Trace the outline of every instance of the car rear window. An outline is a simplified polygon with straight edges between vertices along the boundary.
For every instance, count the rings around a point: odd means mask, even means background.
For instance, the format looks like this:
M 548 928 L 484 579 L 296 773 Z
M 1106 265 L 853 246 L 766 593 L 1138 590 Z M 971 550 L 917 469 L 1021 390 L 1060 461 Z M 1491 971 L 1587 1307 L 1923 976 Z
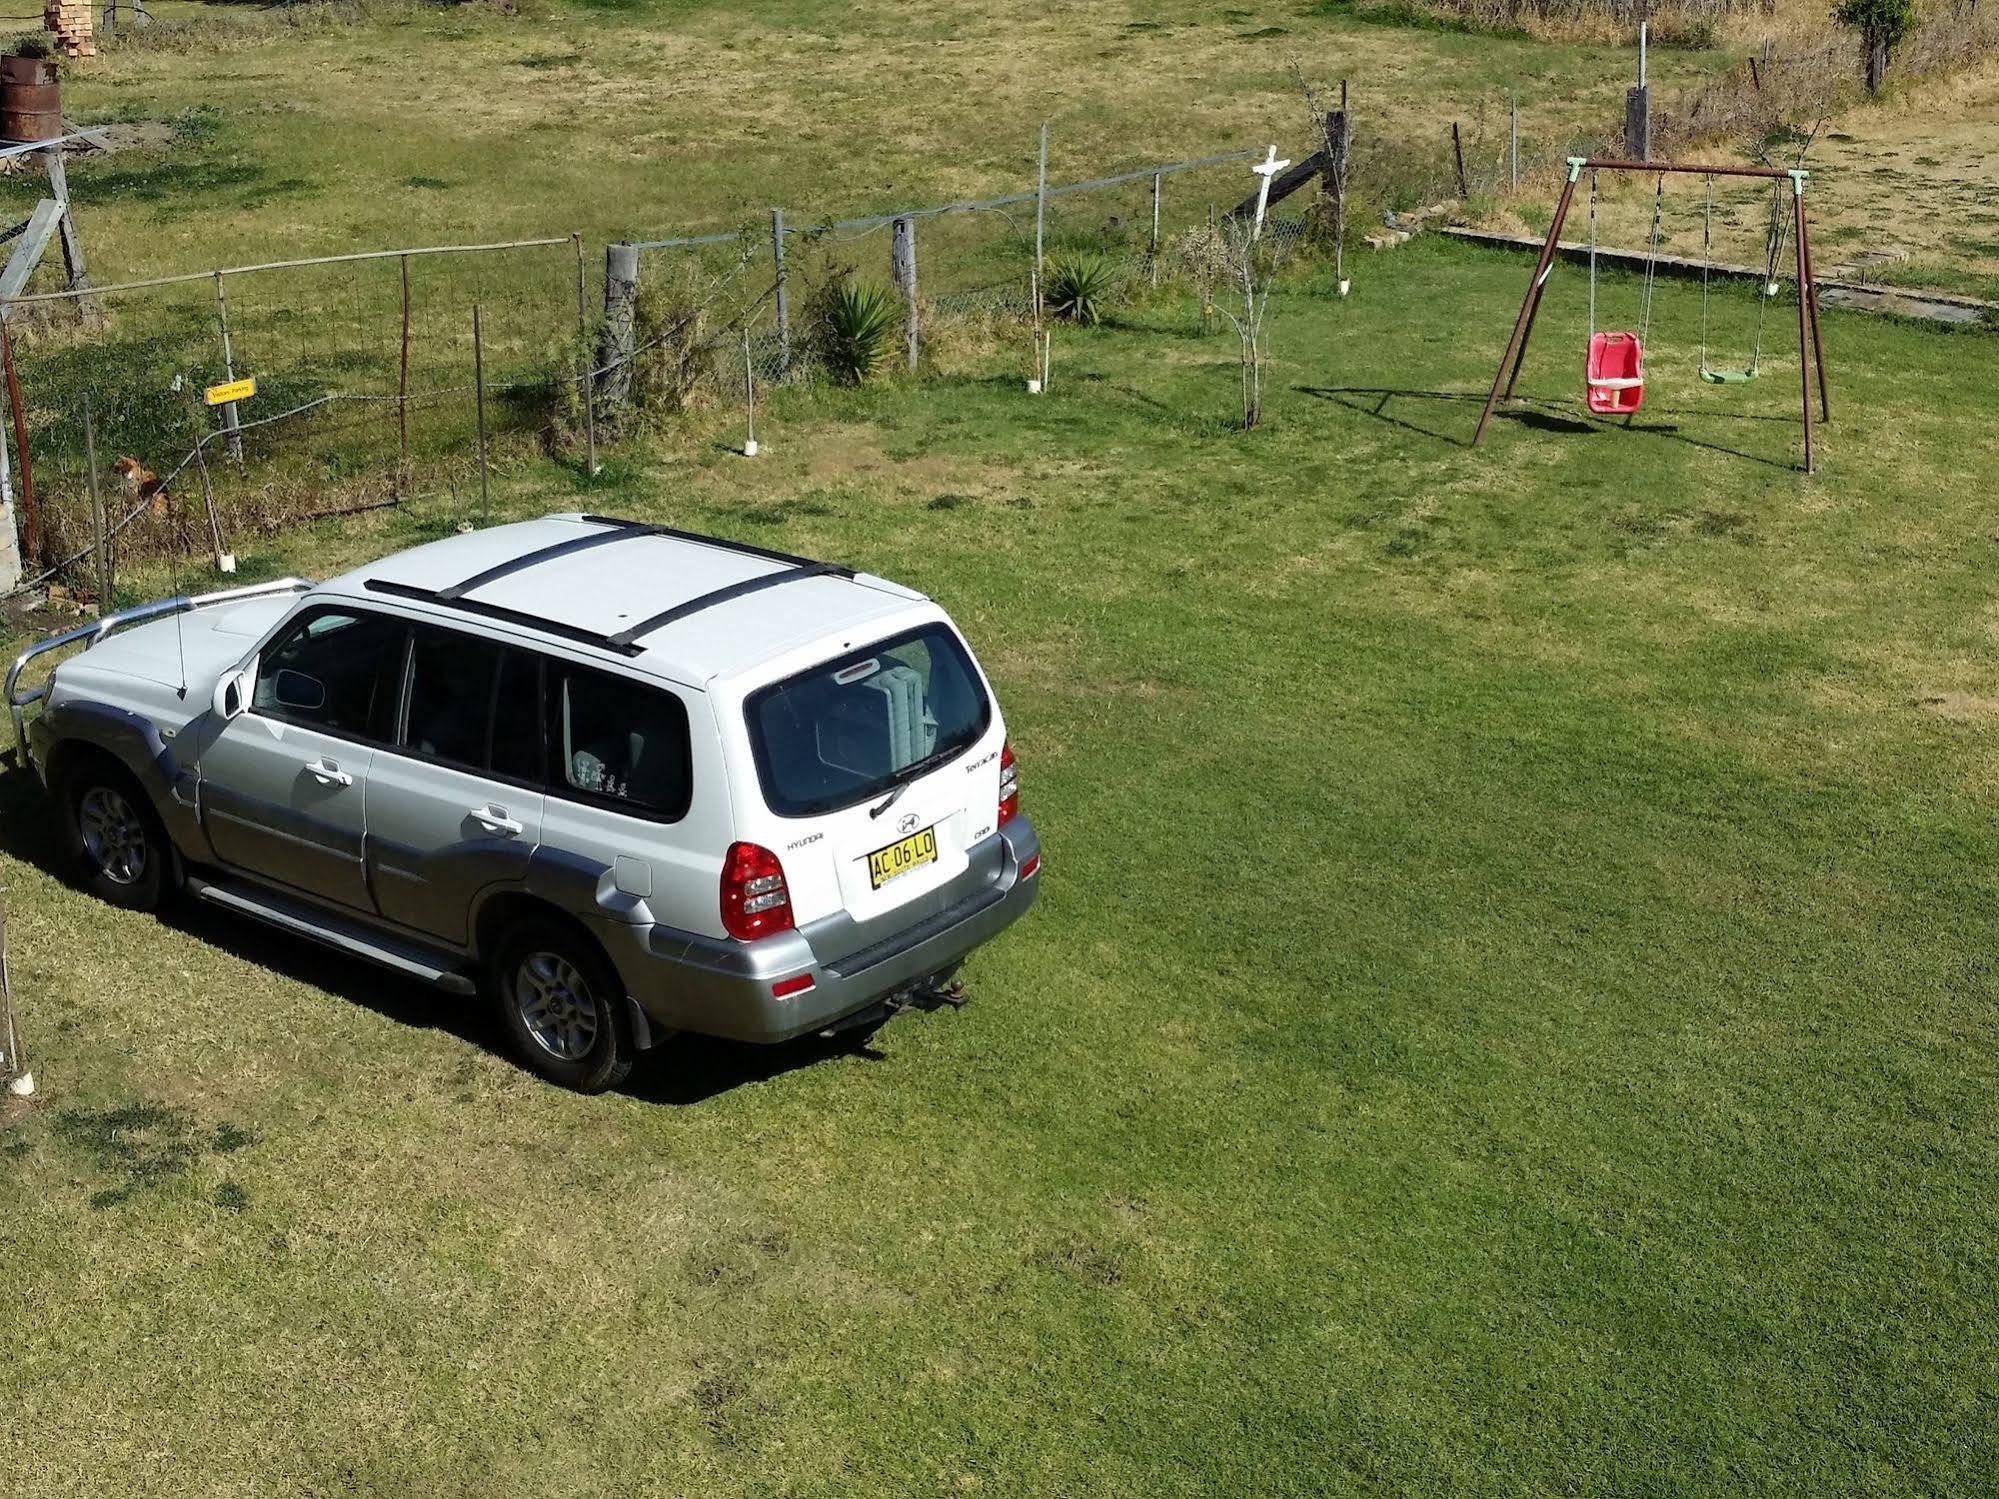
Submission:
M 977 673 L 957 635 L 940 623 L 915 629 L 757 691 L 745 705 L 749 732 L 766 804 L 780 816 L 806 816 L 837 810 L 883 793 L 962 753 L 982 737 L 991 723 L 991 705 Z

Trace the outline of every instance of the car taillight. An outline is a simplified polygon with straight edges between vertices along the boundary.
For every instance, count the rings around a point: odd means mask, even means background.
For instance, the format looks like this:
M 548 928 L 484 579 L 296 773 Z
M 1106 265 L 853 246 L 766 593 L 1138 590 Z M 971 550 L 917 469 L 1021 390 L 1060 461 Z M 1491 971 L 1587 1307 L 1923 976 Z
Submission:
M 1008 741 L 1001 751 L 998 814 L 998 826 L 1005 826 L 1019 814 L 1019 780 L 1015 756 Z
M 795 925 L 783 869 L 777 856 L 765 847 L 738 841 L 730 846 L 725 858 L 721 880 L 721 915 L 726 930 L 735 938 L 748 941 L 792 929 Z

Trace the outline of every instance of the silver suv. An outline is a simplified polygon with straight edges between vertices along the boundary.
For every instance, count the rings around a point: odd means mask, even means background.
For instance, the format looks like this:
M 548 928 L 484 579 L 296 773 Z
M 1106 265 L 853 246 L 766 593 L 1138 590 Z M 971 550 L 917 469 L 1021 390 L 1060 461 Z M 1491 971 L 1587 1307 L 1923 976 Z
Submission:
M 298 580 L 145 606 L 38 645 L 13 665 L 4 688 L 22 750 L 57 800 L 83 880 L 108 902 L 150 910 L 175 888 L 463 994 L 484 982 L 521 1061 L 550 1080 L 589 1092 L 616 1084 L 638 1054 L 679 1029 L 763 1043 L 879 1022 L 908 1001 L 943 992 L 967 954 L 1022 915 L 1038 889 L 1039 842 L 1018 804 L 1017 769 L 990 686 L 959 630 L 922 594 L 839 566 L 627 520 L 565 515 L 461 535 L 401 553 L 317 587 Z M 40 686 L 23 686 L 24 668 L 45 652 L 82 642 Z

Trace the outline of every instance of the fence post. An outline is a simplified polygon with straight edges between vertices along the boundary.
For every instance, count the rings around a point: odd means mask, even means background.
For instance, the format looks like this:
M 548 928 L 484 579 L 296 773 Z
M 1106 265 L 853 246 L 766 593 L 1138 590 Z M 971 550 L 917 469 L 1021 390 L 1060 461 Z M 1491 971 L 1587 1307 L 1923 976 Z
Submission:
M 1151 220 L 1149 262 L 1150 284 L 1156 289 L 1159 279 L 1160 232 L 1163 188 L 1163 174 L 1154 173 L 1151 182 Z
M 31 460 L 24 410 L 7 318 L 0 315 L 0 361 L 4 361 L 4 371 L 15 439 L 15 454 L 18 458 L 21 504 L 19 530 L 20 550 L 28 560 L 39 562 L 46 550 L 41 534 L 34 496 Z
M 743 456 L 753 458 L 758 455 L 759 447 L 755 435 L 755 401 L 754 370 L 749 325 L 746 318 L 741 327 L 745 372 L 746 418 L 746 438 L 743 450 Z
M 396 487 L 399 496 L 405 492 L 410 475 L 407 416 L 407 403 L 409 391 L 409 358 L 411 306 L 408 255 L 400 257 L 401 283 L 401 336 L 398 411 L 400 456 Z
M 1640 20 L 1639 59 L 1637 86 L 1627 91 L 1624 129 L 1625 149 L 1628 159 L 1642 162 L 1651 160 L 1649 118 L 1649 89 L 1647 76 L 1648 22 Z
M 91 402 L 87 393 L 83 398 L 84 431 L 95 544 L 95 555 L 98 584 L 98 606 L 100 618 L 115 610 L 114 593 L 114 567 L 105 511 L 102 496 L 94 439 L 94 422 Z
M 1468 198 L 1468 184 L 1461 139 L 1460 124 L 1454 120 L 1451 128 L 1451 132 L 1458 196 L 1461 201 Z
M 775 300 L 776 322 L 779 345 L 779 374 L 788 371 L 792 359 L 787 277 L 785 265 L 783 209 L 773 207 L 772 212 L 772 243 L 775 285 Z
M 218 269 L 214 274 L 224 367 L 225 380 L 233 382 L 234 375 L 223 272 Z M 229 434 L 228 444 L 231 457 L 238 462 L 242 461 L 243 453 L 237 403 L 232 401 L 224 405 L 224 426 Z
M 0 884 L 0 1049 L 0 1079 L 6 1079 L 8 1094 L 17 1097 L 31 1097 L 36 1091 L 35 1078 L 23 1061 L 16 1025 L 7 959 L 7 936 L 5 886 Z
M 483 354 L 481 308 L 476 302 L 473 307 L 473 337 L 475 361 L 475 390 L 479 468 L 481 492 L 481 526 L 488 524 L 490 511 L 489 498 L 487 447 L 483 371 Z
M 892 271 L 894 283 L 902 291 L 904 302 L 907 369 L 913 373 L 917 369 L 919 352 L 917 268 L 914 219 L 904 217 L 893 220 L 892 230 Z
M 619 407 L 628 401 L 631 382 L 630 362 L 635 348 L 635 306 L 639 277 L 639 252 L 631 243 L 620 243 L 606 246 L 605 301 L 605 324 L 598 348 L 599 392 L 608 404 Z
M 1519 183 L 1519 146 L 1517 92 L 1510 95 L 1509 118 L 1510 189 L 1517 194 Z
M 1044 240 L 1045 210 L 1047 182 L 1047 159 L 1048 125 L 1044 122 L 1040 129 L 1035 222 L 1035 254 L 1033 272 L 1033 313 L 1039 319 L 1043 312 Z
M 593 477 L 599 473 L 595 425 L 595 378 L 590 368 L 586 276 L 583 243 L 580 232 L 574 232 L 571 237 L 575 248 L 578 319 L 578 373 L 579 391 L 584 405 L 587 473 Z
M 17 587 L 23 575 L 20 547 L 16 531 L 5 438 L 0 436 L 0 596 Z
M 195 443 L 194 453 L 202 483 L 204 503 L 211 535 L 212 549 L 217 571 L 227 574 L 236 572 L 236 560 L 233 554 L 225 551 L 217 505 L 208 468 L 205 461 L 205 437 L 199 437 Z

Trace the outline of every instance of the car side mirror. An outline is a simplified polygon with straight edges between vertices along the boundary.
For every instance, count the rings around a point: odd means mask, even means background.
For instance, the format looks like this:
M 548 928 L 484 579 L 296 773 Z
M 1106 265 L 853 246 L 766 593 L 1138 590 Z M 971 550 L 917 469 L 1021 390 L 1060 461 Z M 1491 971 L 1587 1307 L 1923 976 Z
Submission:
M 219 720 L 226 722 L 241 714 L 246 706 L 247 685 L 253 670 L 248 668 L 226 673 L 217 683 L 212 700 L 212 710 Z

